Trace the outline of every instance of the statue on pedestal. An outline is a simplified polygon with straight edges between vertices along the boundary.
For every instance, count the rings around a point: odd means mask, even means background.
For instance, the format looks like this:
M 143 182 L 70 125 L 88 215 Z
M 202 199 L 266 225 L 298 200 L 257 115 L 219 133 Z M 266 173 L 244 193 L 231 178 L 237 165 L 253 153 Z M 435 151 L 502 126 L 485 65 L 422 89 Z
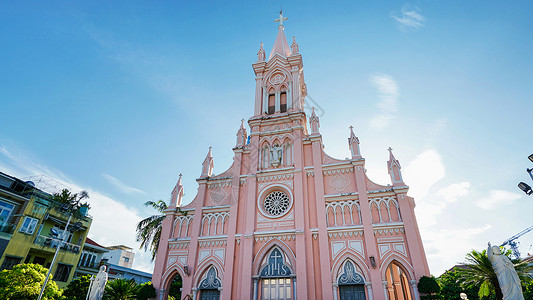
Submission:
M 278 145 L 274 145 L 270 150 L 271 157 L 270 162 L 272 166 L 277 167 L 281 164 L 282 160 L 282 155 L 283 149 L 282 147 Z
M 513 264 L 507 256 L 502 254 L 498 246 L 491 246 L 490 242 L 487 251 L 487 255 L 497 276 L 498 282 L 503 295 L 503 300 L 524 300 L 522 292 L 521 282 L 515 269 Z
M 101 300 L 103 296 L 105 287 L 108 279 L 108 274 L 104 271 L 106 271 L 106 266 L 104 265 L 100 267 L 100 271 L 99 272 L 91 283 L 90 290 L 89 288 L 88 300 Z

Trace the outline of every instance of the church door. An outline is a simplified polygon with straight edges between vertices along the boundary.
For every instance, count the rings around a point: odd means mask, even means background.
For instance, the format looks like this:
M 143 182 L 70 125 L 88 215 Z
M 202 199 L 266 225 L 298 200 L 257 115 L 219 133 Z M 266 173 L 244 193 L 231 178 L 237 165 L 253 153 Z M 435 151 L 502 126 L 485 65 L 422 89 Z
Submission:
M 215 289 L 202 289 L 200 293 L 200 300 L 219 300 L 220 294 L 219 290 Z
M 366 299 L 364 286 L 363 284 L 360 284 L 356 285 L 340 285 L 339 288 L 340 300 L 364 300 Z
M 275 279 L 273 278 L 271 279 L 266 279 L 262 280 L 262 300 L 291 300 L 291 278 L 279 278 Z

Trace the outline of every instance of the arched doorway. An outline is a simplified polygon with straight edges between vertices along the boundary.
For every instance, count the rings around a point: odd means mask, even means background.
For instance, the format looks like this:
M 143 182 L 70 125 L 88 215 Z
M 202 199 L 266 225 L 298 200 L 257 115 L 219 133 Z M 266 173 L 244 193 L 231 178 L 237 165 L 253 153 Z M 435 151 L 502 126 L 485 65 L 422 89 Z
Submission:
M 217 277 L 217 273 L 215 267 L 211 266 L 206 273 L 204 277 L 200 282 L 198 287 L 199 293 L 199 300 L 219 300 L 220 294 L 219 288 L 221 287 L 221 281 Z
M 392 261 L 386 269 L 385 277 L 387 284 L 388 300 L 413 300 L 414 298 L 412 295 L 411 290 L 409 284 L 409 280 L 408 275 L 402 265 L 395 261 Z
M 169 284 L 166 289 L 167 291 L 168 289 L 168 300 L 180 300 L 182 299 L 181 295 L 181 291 L 182 285 L 183 284 L 182 279 L 178 272 L 176 272 L 174 276 L 169 280 Z
M 287 260 L 284 253 L 277 247 L 274 247 L 270 252 L 263 260 L 259 274 L 259 279 L 261 287 L 260 290 L 260 299 L 265 300 L 289 300 L 295 298 L 294 291 L 294 275 L 290 267 L 286 262 Z M 257 295 L 254 295 L 254 299 L 257 299 Z
M 343 273 L 339 277 L 337 281 L 338 285 L 339 295 L 340 300 L 366 300 L 365 290 L 364 279 L 356 270 L 356 268 L 353 262 L 347 259 L 343 267 Z

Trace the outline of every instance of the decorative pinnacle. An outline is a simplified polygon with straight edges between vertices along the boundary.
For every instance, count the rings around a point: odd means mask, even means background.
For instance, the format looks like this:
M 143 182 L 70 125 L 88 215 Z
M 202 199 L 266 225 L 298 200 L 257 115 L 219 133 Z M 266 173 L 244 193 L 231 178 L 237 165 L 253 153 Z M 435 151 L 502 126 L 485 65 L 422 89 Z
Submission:
M 283 27 L 283 23 L 282 25 L 283 21 L 284 21 L 288 19 L 287 17 L 283 17 L 282 12 L 282 8 L 280 11 L 280 15 L 279 19 L 276 19 L 275 22 L 279 22 L 280 24 L 279 26 Z
M 393 150 L 390 146 L 387 150 L 389 151 L 392 156 L 392 150 Z
M 354 127 L 353 126 L 349 126 L 349 128 L 352 132 Z

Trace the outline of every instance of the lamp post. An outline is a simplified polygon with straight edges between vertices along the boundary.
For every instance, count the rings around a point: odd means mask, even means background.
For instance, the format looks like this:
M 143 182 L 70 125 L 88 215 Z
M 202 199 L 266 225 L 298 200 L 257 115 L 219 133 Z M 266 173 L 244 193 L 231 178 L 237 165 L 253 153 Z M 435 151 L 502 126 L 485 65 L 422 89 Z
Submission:
M 49 269 L 45 278 L 44 282 L 37 300 L 41 300 L 42 297 L 44 293 L 48 280 L 56 259 L 59 251 L 62 246 L 67 235 L 66 232 L 68 231 L 68 227 L 70 223 L 72 216 L 72 212 L 69 212 L 69 216 L 64 232 L 63 230 L 63 235 L 57 247 L 55 254 L 53 258 Z M 68 211 L 69 206 L 70 205 L 66 204 L 59 209 L 64 211 Z
M 519 188 L 528 195 L 532 195 L 533 193 L 533 189 L 527 184 L 523 182 L 520 182 L 518 185 Z M 527 168 L 526 170 L 533 182 L 533 168 Z M 528 156 L 528 158 L 532 163 L 533 161 L 533 154 L 532 154 Z

